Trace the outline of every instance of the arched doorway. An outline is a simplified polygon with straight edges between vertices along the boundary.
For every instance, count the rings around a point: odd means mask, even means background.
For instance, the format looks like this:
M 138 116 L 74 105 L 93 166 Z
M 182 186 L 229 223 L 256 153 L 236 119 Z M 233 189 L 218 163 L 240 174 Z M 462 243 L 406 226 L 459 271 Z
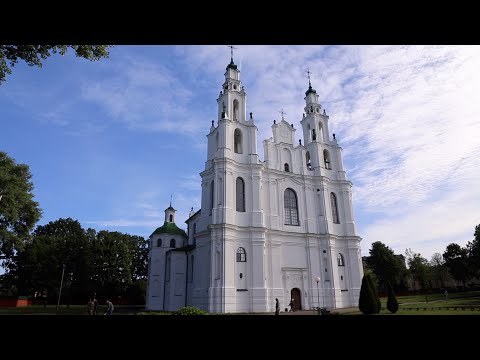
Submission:
M 296 288 L 293 288 L 291 291 L 291 299 L 293 299 L 294 303 L 294 310 L 302 310 L 301 298 L 301 294 L 300 289 Z

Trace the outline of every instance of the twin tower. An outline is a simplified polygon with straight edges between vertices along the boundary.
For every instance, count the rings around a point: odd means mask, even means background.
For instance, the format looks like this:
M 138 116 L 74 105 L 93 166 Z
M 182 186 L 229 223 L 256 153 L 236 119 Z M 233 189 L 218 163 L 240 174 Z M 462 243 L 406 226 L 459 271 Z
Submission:
M 208 152 L 204 171 L 200 172 L 202 191 L 201 208 L 187 219 L 188 230 L 184 235 L 166 233 L 158 230 L 176 227 L 173 216 L 166 216 L 164 225 L 150 236 L 149 282 L 147 296 L 147 310 L 172 310 L 184 306 L 195 306 L 211 312 L 274 312 L 277 297 L 283 310 L 294 299 L 295 309 L 357 307 L 363 273 L 360 250 L 360 239 L 355 226 L 352 202 L 351 182 L 347 180 L 342 161 L 342 151 L 335 138 L 330 136 L 327 115 L 310 83 L 305 95 L 305 106 L 302 120 L 303 142 L 295 143 L 295 127 L 283 119 L 272 125 L 273 137 L 263 141 L 264 161 L 259 160 L 257 148 L 257 129 L 252 113 L 247 113 L 246 93 L 240 79 L 240 71 L 232 59 L 226 68 L 224 83 L 218 97 L 218 122 L 212 121 L 208 137 Z M 177 240 L 174 247 L 157 246 L 159 242 L 166 245 L 171 244 L 170 237 Z M 174 209 L 170 207 L 167 211 L 174 215 Z

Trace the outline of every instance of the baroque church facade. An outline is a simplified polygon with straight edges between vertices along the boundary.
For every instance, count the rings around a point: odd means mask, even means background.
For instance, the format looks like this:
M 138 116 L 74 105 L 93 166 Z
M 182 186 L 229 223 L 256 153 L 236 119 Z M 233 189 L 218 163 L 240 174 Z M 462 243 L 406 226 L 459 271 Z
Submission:
M 357 307 L 363 271 L 360 250 L 360 240 L 355 225 L 352 201 L 352 184 L 346 177 L 343 165 L 342 150 L 334 136 L 330 137 L 327 116 L 309 79 L 309 87 L 305 94 L 305 106 L 302 121 L 303 143 L 295 144 L 295 127 L 283 119 L 272 125 L 273 137 L 263 141 L 264 161 L 260 160 L 257 151 L 257 129 L 252 114 L 246 112 L 246 94 L 240 79 L 240 72 L 232 57 L 225 71 L 225 80 L 218 98 L 218 120 L 216 126 L 213 120 L 208 135 L 208 151 L 204 171 L 200 172 L 202 190 L 201 209 L 191 213 L 187 221 L 187 233 L 175 225 L 175 209 L 171 206 L 165 210 L 164 225 L 155 230 L 150 237 L 146 310 L 172 310 L 185 306 L 194 306 L 213 313 L 270 312 L 275 311 L 275 298 L 279 299 L 281 309 L 285 309 L 293 298 L 295 309 Z

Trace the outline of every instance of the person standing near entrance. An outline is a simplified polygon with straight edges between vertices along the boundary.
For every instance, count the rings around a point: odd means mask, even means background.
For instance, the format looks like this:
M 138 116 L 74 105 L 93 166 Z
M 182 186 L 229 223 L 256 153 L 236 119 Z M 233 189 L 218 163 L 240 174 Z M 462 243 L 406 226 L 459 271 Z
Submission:
M 275 313 L 275 315 L 279 315 L 280 309 L 280 307 L 278 298 L 276 298 Z

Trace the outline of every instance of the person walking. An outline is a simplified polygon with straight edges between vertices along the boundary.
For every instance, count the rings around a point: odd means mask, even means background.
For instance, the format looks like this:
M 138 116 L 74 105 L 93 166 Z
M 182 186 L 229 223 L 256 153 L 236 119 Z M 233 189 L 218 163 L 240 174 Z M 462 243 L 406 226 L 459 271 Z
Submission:
M 104 315 L 112 315 L 114 308 L 114 307 L 111 301 L 107 299 L 106 302 L 107 306 L 107 310 Z
M 280 309 L 280 307 L 278 298 L 276 298 L 275 313 L 275 315 L 279 315 Z

